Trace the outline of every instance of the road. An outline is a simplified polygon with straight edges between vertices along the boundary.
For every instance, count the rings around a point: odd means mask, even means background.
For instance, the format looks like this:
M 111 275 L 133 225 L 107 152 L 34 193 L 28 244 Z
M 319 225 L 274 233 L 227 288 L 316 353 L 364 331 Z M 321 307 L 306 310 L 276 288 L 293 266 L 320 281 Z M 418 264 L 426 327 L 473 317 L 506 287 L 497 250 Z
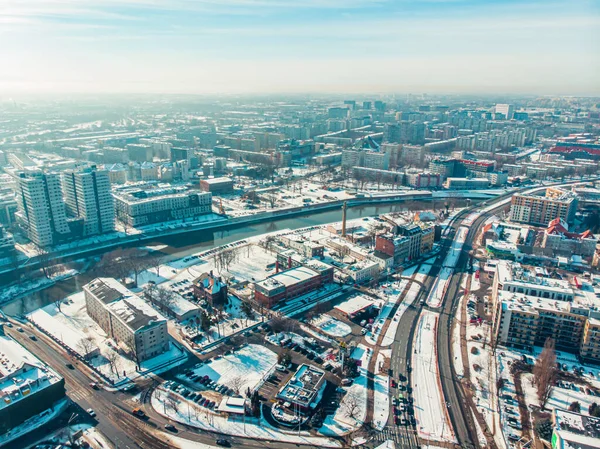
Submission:
M 66 368 L 65 361 L 68 357 L 61 349 L 39 332 L 28 327 L 26 333 L 19 333 L 13 328 L 6 328 L 6 332 L 64 377 L 67 393 L 79 406 L 81 415 L 89 418 L 85 410 L 91 407 L 97 414 L 97 429 L 117 447 L 126 449 L 143 448 L 167 449 L 175 446 L 158 438 L 157 433 L 168 421 L 145 403 L 145 410 L 152 417 L 148 422 L 138 419 L 131 414 L 131 394 L 92 389 L 87 376 L 74 361 L 75 369 Z M 450 325 L 456 311 L 461 273 L 464 269 L 473 239 L 485 220 L 494 211 L 490 211 L 475 221 L 470 229 L 440 313 L 439 329 L 446 330 L 438 333 L 438 348 L 448 348 L 438 351 L 439 357 L 438 361 L 443 390 L 450 416 L 460 447 L 464 448 L 477 447 L 477 438 L 472 416 L 464 407 L 461 387 L 456 377 L 451 357 L 451 338 Z M 420 303 L 421 297 L 428 289 L 422 289 L 413 307 L 408 308 L 402 317 L 392 348 L 391 365 L 395 379 L 401 373 L 410 377 L 409 361 L 411 356 L 413 336 L 417 320 L 423 307 Z M 400 428 L 395 426 L 390 416 L 387 426 L 376 439 L 392 439 L 402 448 L 420 447 L 420 443 L 413 427 Z M 233 437 L 227 437 L 234 447 L 253 449 L 271 446 L 284 449 L 308 448 L 313 446 Z M 216 436 L 177 424 L 180 437 L 214 446 Z M 442 249 L 438 255 L 438 260 L 443 260 L 457 230 L 468 211 L 462 211 L 451 225 L 453 229 L 443 243 Z M 426 286 L 430 288 L 439 271 L 439 263 L 427 278 Z M 36 342 L 27 337 L 31 334 L 38 336 Z M 502 201 L 501 196 L 489 202 Z

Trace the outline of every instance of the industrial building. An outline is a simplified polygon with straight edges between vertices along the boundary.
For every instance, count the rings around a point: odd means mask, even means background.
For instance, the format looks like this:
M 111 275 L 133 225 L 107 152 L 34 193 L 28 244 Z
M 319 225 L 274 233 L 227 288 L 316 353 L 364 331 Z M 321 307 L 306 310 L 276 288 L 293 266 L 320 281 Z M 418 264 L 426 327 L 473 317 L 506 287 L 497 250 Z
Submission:
M 220 177 L 216 178 L 211 178 L 200 180 L 200 186 L 201 190 L 205 192 L 218 193 L 229 193 L 233 192 L 233 182 L 230 178 L 224 177 Z
M 325 373 L 324 371 L 313 366 L 302 364 L 298 368 L 294 374 L 277 394 L 277 398 L 289 404 L 288 409 L 304 414 L 310 413 L 318 405 L 322 398 L 326 386 Z

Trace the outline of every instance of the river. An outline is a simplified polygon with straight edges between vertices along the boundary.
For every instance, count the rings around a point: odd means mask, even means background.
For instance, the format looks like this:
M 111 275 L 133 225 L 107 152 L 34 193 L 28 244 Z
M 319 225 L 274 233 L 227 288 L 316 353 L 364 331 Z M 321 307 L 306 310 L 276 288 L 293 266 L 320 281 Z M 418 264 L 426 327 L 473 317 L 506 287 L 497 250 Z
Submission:
M 250 225 L 231 226 L 221 230 L 201 230 L 183 234 L 164 237 L 143 245 L 154 246 L 167 246 L 160 250 L 174 259 L 180 258 L 239 240 L 284 229 L 296 229 L 341 221 L 341 210 L 329 210 L 320 212 L 311 212 L 304 215 L 281 219 Z M 3 305 L 0 309 L 8 315 L 23 315 L 43 306 L 81 290 L 82 286 L 92 279 L 92 273 L 83 273 L 66 280 L 60 281 L 48 288 L 28 295 Z M 394 202 L 394 203 L 349 207 L 347 213 L 347 218 L 352 219 L 394 212 L 406 211 L 408 205 L 404 202 Z M 433 207 L 431 201 L 410 201 L 410 210 L 429 210 Z M 453 202 L 456 207 L 463 207 L 466 200 L 455 198 Z M 435 206 L 439 209 L 444 208 L 444 200 L 437 200 Z

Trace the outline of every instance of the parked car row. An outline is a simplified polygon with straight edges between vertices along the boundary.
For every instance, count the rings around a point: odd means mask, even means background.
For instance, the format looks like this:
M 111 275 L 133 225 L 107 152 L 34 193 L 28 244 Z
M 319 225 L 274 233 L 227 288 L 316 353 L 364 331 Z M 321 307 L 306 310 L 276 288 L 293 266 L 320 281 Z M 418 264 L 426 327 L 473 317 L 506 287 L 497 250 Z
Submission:
M 222 384 L 220 384 L 210 379 L 209 375 L 201 375 L 195 374 L 193 370 L 187 370 L 184 374 L 190 381 L 199 384 L 203 386 L 207 389 L 211 389 L 223 395 L 230 396 L 238 396 L 234 390 Z
M 209 409 L 214 409 L 216 402 L 204 397 L 200 392 L 193 392 L 184 386 L 176 382 L 172 381 L 168 381 L 164 383 L 164 387 L 179 394 L 185 398 L 194 402 L 201 406 L 205 407 Z

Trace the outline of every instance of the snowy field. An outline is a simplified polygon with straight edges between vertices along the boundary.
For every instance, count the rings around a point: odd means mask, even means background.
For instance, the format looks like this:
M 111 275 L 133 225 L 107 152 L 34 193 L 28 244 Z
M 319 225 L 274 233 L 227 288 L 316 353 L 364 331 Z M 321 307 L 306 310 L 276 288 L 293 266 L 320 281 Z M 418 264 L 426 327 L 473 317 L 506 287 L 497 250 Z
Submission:
M 406 311 L 415 301 L 421 289 L 420 285 L 412 282 L 404 297 L 402 303 L 398 307 L 390 323 L 382 340 L 381 345 L 383 347 L 388 347 L 394 342 L 402 316 Z
M 217 383 L 225 385 L 235 390 L 244 391 L 248 389 L 254 391 L 261 383 L 264 378 L 272 372 L 277 362 L 277 354 L 262 345 L 250 344 L 228 355 L 225 355 L 221 358 L 206 363 L 194 369 L 194 373 L 200 376 L 208 375 L 211 379 Z
M 136 372 L 136 363 L 124 355 L 114 350 L 116 345 L 107 335 L 88 315 L 86 310 L 84 293 L 80 292 L 67 297 L 60 305 L 60 311 L 57 304 L 53 303 L 32 312 L 27 316 L 30 320 L 74 351 L 81 355 L 85 353 L 81 341 L 91 338 L 93 345 L 99 349 L 100 354 L 92 358 L 88 362 L 114 382 L 137 377 L 147 371 L 159 370 L 171 360 L 181 363 L 186 360 L 185 354 L 172 344 L 169 351 L 154 358 L 141 363 L 142 372 Z M 116 354 L 116 360 L 111 364 L 108 360 Z M 169 368 L 176 365 L 168 365 Z M 122 375 L 125 370 L 125 377 Z
M 372 345 L 377 344 L 380 334 L 382 331 L 386 322 L 390 316 L 392 311 L 396 305 L 401 300 L 402 294 L 408 284 L 409 280 L 401 280 L 403 281 L 393 283 L 391 287 L 380 292 L 375 292 L 386 301 L 383 303 L 378 316 L 373 323 L 372 330 L 366 336 L 366 341 Z
M 373 419 L 372 423 L 374 428 L 377 430 L 383 430 L 383 429 L 387 423 L 390 411 L 390 399 L 389 376 L 380 374 L 374 376 L 374 402 Z
M 446 409 L 440 381 L 437 360 L 437 352 L 436 343 L 438 314 L 428 311 L 423 311 L 418 323 L 414 343 L 414 352 L 412 356 L 413 372 L 411 377 L 415 403 L 415 415 L 417 422 L 417 429 L 419 436 L 425 439 L 448 442 L 456 442 Z
M 347 324 L 335 319 L 328 314 L 324 314 L 312 321 L 311 324 L 320 329 L 326 334 L 333 337 L 345 337 L 351 333 L 351 327 Z
M 433 285 L 427 297 L 427 305 L 434 308 L 438 308 L 442 305 L 446 292 L 448 285 L 453 273 L 453 268 L 443 267 L 440 272 Z

